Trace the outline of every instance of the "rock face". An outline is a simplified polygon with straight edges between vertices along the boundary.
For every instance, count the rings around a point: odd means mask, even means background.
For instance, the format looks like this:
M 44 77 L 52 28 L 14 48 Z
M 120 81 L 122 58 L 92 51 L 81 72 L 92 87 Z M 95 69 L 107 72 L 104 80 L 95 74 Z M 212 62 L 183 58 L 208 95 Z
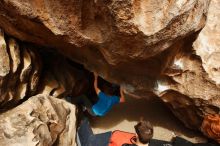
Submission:
M 75 123 L 76 119 L 75 114 L 75 106 L 64 101 L 60 99 L 57 99 L 52 97 L 38 94 L 40 95 L 31 97 L 31 98 L 22 104 L 11 110 L 0 115 L 0 145 L 5 146 L 3 145 L 14 146 L 22 146 L 26 145 L 31 146 L 47 146 L 51 145 L 64 146 L 75 146 L 75 129 L 76 131 Z
M 188 38 L 195 36 L 200 29 L 205 25 L 206 14 L 208 9 L 209 0 L 172 1 L 164 0 L 164 2 L 152 0 L 146 1 L 136 0 L 132 1 L 128 0 L 119 0 L 105 1 L 101 0 L 89 1 L 77 1 L 73 0 L 69 1 L 54 1 L 48 0 L 44 1 L 34 0 L 30 1 L 20 0 L 16 1 L 12 0 L 4 0 L 0 2 L 0 26 L 9 34 L 23 40 L 50 47 L 55 48 L 72 59 L 85 65 L 87 69 L 96 71 L 104 77 L 110 80 L 114 80 L 120 83 L 124 82 L 132 84 L 136 86 L 143 85 L 149 87 L 152 82 L 152 78 L 159 75 L 176 53 L 172 51 L 183 48 L 184 43 L 191 44 L 193 40 Z
M 4 33 L 1 29 L 0 38 L 0 95 L 0 110 L 4 110 L 13 107 L 21 101 L 25 100 L 34 95 L 39 94 L 49 95 L 54 97 L 63 98 L 69 95 L 77 96 L 83 91 L 86 86 L 81 87 L 81 84 L 86 81 L 85 75 L 80 71 L 72 66 L 67 61 L 65 57 L 59 56 L 55 53 L 50 53 L 50 56 L 47 57 L 48 53 L 39 53 L 36 48 L 30 45 L 19 42 L 12 38 L 4 36 Z
M 219 94 L 220 90 L 220 47 L 219 49 L 220 41 L 220 2 L 217 0 L 212 0 L 210 6 L 208 16 L 207 23 L 205 27 L 201 32 L 197 40 L 194 44 L 194 47 L 197 55 L 200 57 L 203 69 L 206 74 L 207 81 L 208 85 L 212 85 L 213 87 L 210 91 L 208 88 L 208 91 L 204 90 L 203 95 L 205 91 L 206 93 L 205 95 L 209 94 L 211 96 L 204 97 L 206 103 L 210 105 L 215 106 L 215 110 L 216 112 L 211 111 L 207 112 L 203 121 L 203 124 L 201 128 L 202 132 L 207 136 L 216 140 L 220 143 L 220 115 L 219 111 L 220 103 Z
M 86 81 L 85 76 L 82 71 L 75 68 L 61 55 L 58 56 L 57 53 L 52 52 L 48 54 L 44 49 L 43 53 L 32 45 L 18 41 L 11 37 L 4 35 L 3 30 L 0 30 L 0 112 L 1 110 L 0 119 L 0 145 L 19 146 L 27 145 L 30 146 L 49 146 L 53 145 L 62 146 L 71 146 L 75 145 L 76 117 L 76 113 L 75 106 L 63 100 L 56 98 L 64 98 L 68 95 L 76 96 L 86 89 L 85 83 Z
M 27 46 L 22 46 L 22 49 L 19 45 L 15 39 L 11 38 L 6 39 L 2 30 L 0 30 L 1 31 L 0 36 L 0 43 L 1 41 L 0 47 L 1 51 L 0 56 L 0 73 L 0 101 L 1 109 L 10 105 L 14 105 L 27 96 L 31 96 L 35 94 L 38 86 L 41 70 L 41 60 L 38 54 L 33 48 Z
M 162 99 L 170 108 L 177 117 L 182 120 L 187 127 L 201 129 L 203 133 L 207 136 L 216 140 L 219 142 L 220 136 L 220 121 L 219 113 L 220 105 L 220 88 L 219 84 L 220 72 L 220 59 L 219 53 L 220 51 L 219 47 L 220 37 L 219 39 L 220 29 L 219 21 L 220 15 L 220 2 L 213 0 L 211 2 L 208 14 L 207 24 L 206 25 L 199 35 L 192 48 L 185 48 L 180 52 L 177 53 L 174 60 L 172 65 L 168 67 L 164 72 L 164 76 L 158 80 L 158 88 L 161 91 L 157 93 Z
M 86 1 L 74 0 L 67 1 L 59 0 L 54 1 L 48 0 L 34 0 L 30 1 L 24 0 L 2 0 L 0 3 L 0 25 L 6 33 L 11 35 L 23 41 L 31 42 L 37 45 L 47 46 L 56 49 L 61 53 L 73 60 L 84 65 L 88 70 L 98 72 L 98 74 L 107 80 L 120 84 L 125 90 L 126 94 L 137 96 L 146 97 L 153 94 L 159 96 L 168 106 L 171 110 L 187 127 L 195 129 L 201 129 L 205 135 L 218 140 L 220 133 L 216 133 L 217 137 L 207 132 L 207 126 L 202 126 L 206 119 L 205 117 L 219 114 L 220 102 L 219 96 L 220 92 L 219 53 L 219 8 L 220 2 L 217 0 L 208 1 L 210 0 L 159 0 L 150 0 L 146 1 L 142 0 L 113 0 L 109 1 L 103 0 Z M 64 77 L 56 78 L 58 80 L 53 80 L 49 73 L 43 81 L 45 88 L 42 89 L 56 96 L 61 93 L 71 85 Z M 7 53 L 2 49 L 1 56 L 4 56 L 5 64 L 1 66 L 0 75 L 5 76 L 12 70 L 16 70 L 16 66 L 9 70 L 9 61 Z M 61 71 L 51 67 L 51 71 L 56 73 Z M 30 65 L 27 63 L 23 66 L 27 71 Z M 208 19 L 206 27 L 199 33 L 204 26 L 208 15 Z M 62 64 L 58 61 L 52 65 Z M 67 72 L 66 76 L 73 76 Z M 53 89 L 56 89 L 60 87 L 55 93 Z M 210 4 L 209 14 L 208 12 L 209 2 Z M 196 39 L 195 46 L 192 45 Z M 1 41 L 4 47 L 5 42 Z M 21 73 L 26 74 L 26 70 Z M 214 127 L 213 131 L 218 131 Z

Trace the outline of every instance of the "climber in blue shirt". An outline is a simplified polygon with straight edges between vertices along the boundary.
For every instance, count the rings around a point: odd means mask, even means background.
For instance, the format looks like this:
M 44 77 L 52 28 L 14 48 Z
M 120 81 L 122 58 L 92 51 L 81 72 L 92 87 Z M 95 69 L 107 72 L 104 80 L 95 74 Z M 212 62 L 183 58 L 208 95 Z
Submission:
M 95 72 L 94 74 L 94 88 L 96 92 L 96 93 L 98 96 L 98 100 L 92 107 L 92 112 L 96 115 L 100 116 L 104 116 L 113 106 L 121 102 L 125 102 L 125 99 L 123 93 L 122 88 L 120 88 L 120 93 L 121 97 L 114 95 L 113 96 L 114 92 L 112 92 L 110 88 L 106 88 L 105 92 L 102 92 L 98 87 L 98 76 Z
M 91 115 L 96 116 L 103 116 L 112 109 L 113 106 L 122 102 L 125 102 L 125 100 L 123 92 L 121 86 L 120 89 L 120 97 L 115 95 L 116 94 L 114 88 L 115 87 L 105 85 L 104 83 L 103 88 L 103 93 L 98 87 L 98 76 L 95 72 L 94 75 L 94 88 L 96 93 L 98 97 L 96 102 L 94 103 L 92 103 L 90 99 L 86 96 L 84 95 L 78 96 L 80 97 L 75 97 L 73 100 L 77 101 L 74 103 L 80 104 L 83 106 L 84 110 L 87 110 Z

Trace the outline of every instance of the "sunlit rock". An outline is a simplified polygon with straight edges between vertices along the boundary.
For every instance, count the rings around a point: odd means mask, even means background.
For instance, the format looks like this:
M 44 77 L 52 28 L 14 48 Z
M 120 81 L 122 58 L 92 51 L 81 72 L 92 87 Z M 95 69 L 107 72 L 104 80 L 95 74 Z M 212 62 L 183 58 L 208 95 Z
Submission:
M 47 146 L 51 145 L 64 146 L 75 146 L 75 128 L 76 130 L 75 124 L 76 120 L 75 113 L 76 111 L 75 106 L 63 100 L 43 95 L 38 95 L 32 97 L 28 100 L 15 108 L 4 113 L 0 115 L 0 145 L 5 146 L 3 145 L 14 146 L 22 146 L 26 145 L 31 146 Z

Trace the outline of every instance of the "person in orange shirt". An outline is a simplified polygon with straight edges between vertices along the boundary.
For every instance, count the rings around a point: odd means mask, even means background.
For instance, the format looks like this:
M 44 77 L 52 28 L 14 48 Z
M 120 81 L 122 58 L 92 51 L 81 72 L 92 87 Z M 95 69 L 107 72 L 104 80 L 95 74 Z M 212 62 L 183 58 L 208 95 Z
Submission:
M 136 133 L 131 133 L 123 131 L 118 130 L 111 132 L 111 131 L 103 133 L 97 134 L 93 134 L 93 132 L 87 119 L 84 119 L 81 124 L 79 128 L 77 130 L 77 145 L 80 146 L 218 146 L 217 144 L 211 143 L 200 143 L 194 144 L 180 137 L 174 137 L 172 141 L 171 142 L 162 140 L 152 139 L 153 135 L 153 128 L 150 122 L 142 120 L 136 125 L 134 126 Z
M 142 120 L 136 125 L 134 126 L 136 133 L 136 134 L 118 130 L 112 132 L 110 131 L 105 133 L 97 134 L 93 134 L 93 133 L 88 120 L 86 119 L 84 120 L 83 120 L 80 126 L 77 131 L 77 142 L 78 146 L 172 146 L 170 142 L 152 139 L 153 135 L 153 128 L 150 123 L 150 122 Z M 184 145 L 187 146 L 189 145 Z

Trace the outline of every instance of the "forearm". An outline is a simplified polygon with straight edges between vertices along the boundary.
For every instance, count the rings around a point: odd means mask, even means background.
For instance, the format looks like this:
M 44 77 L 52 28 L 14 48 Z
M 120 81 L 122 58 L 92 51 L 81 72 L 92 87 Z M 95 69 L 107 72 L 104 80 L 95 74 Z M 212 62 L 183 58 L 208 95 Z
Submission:
M 98 87 L 98 77 L 95 73 L 94 75 L 94 88 L 97 94 L 99 94 L 100 90 Z
M 125 99 L 123 91 L 121 87 L 120 88 L 120 102 L 125 102 Z

